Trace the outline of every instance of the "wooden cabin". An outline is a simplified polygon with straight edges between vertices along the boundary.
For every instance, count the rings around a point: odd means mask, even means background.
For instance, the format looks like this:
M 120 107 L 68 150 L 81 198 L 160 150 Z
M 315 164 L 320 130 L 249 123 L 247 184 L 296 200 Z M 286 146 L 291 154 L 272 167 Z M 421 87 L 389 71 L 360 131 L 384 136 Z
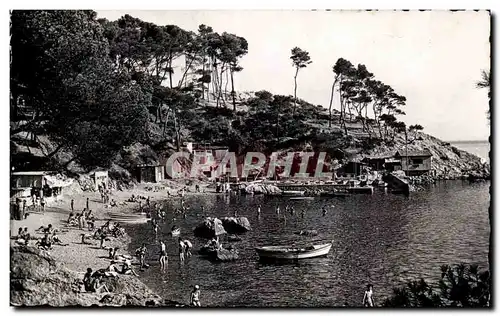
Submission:
M 44 186 L 47 186 L 46 176 L 53 172 L 47 171 L 22 171 L 18 172 L 11 172 L 11 198 L 25 198 L 29 197 L 33 195 L 38 196 L 43 196 L 43 190 Z
M 14 199 L 20 198 L 21 199 L 28 198 L 32 196 L 43 197 L 47 198 L 47 201 L 56 200 L 61 197 L 63 193 L 63 189 L 73 183 L 73 179 L 65 179 L 61 176 L 56 174 L 55 172 L 47 171 L 20 171 L 20 172 L 11 172 L 11 198 Z
M 407 176 L 416 176 L 429 173 L 432 167 L 432 154 L 427 150 L 420 151 L 414 150 L 403 150 L 396 151 L 394 158 L 401 160 L 401 169 L 405 172 Z
M 373 170 L 381 171 L 382 170 L 391 172 L 402 169 L 401 163 L 401 159 L 394 158 L 394 153 L 388 153 L 386 154 L 366 157 L 361 161 L 368 165 Z
M 165 178 L 165 166 L 157 164 L 140 164 L 142 165 L 137 165 L 136 170 L 136 175 L 137 181 L 141 182 L 145 182 L 156 183 L 163 181 Z

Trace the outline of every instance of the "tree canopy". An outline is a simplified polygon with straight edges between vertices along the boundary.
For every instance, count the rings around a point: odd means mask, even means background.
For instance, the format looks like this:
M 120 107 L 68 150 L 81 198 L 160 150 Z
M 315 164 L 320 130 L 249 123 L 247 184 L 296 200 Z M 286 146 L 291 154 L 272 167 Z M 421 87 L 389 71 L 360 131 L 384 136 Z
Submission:
M 218 33 L 212 27 L 201 24 L 196 31 L 187 31 L 175 25 L 158 25 L 125 15 L 115 21 L 98 19 L 94 11 L 12 11 L 11 22 L 11 137 L 27 133 L 35 143 L 40 136 L 48 136 L 54 144 L 53 151 L 46 154 L 49 160 L 60 151 L 71 152 L 67 162 L 76 161 L 85 168 L 108 167 L 125 148 L 139 142 L 161 151 L 181 145 L 186 140 L 227 144 L 239 150 L 250 150 L 264 146 L 268 150 L 340 137 L 336 132 L 323 133 L 320 121 L 333 122 L 333 104 L 339 104 L 340 112 L 338 122 L 343 130 L 342 140 L 349 135 L 348 124 L 361 121 L 362 129 L 374 139 L 391 140 L 396 133 L 409 130 L 396 117 L 403 115 L 406 98 L 396 93 L 392 87 L 379 81 L 363 64 L 354 65 L 344 58 L 339 58 L 332 68 L 334 76 L 328 117 L 320 107 L 297 98 L 297 77 L 300 70 L 313 63 L 308 52 L 298 47 L 292 48 L 290 58 L 295 69 L 294 96 L 276 95 L 262 90 L 246 100 L 237 99 L 235 88 L 238 73 L 242 71 L 241 60 L 248 53 L 249 45 L 245 38 L 226 32 Z M 332 152 L 336 152 L 332 145 L 342 146 L 340 142 L 327 140 Z

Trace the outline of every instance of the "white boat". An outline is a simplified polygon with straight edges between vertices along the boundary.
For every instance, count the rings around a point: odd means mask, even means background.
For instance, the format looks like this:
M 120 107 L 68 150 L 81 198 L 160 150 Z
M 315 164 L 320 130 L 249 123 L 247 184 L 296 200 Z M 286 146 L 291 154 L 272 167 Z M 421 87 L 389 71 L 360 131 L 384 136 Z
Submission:
M 284 246 L 267 246 L 256 248 L 256 251 L 260 258 L 261 259 L 266 259 L 291 260 L 313 258 L 317 257 L 326 256 L 329 252 L 332 246 L 332 243 L 325 244 L 313 245 L 303 248 L 292 247 Z
M 179 228 L 172 230 L 171 233 L 172 236 L 176 236 L 180 235 L 181 229 Z
M 282 194 L 288 196 L 303 196 L 305 193 L 305 191 L 299 191 L 290 190 L 286 191 L 282 191 Z
M 293 200 L 314 200 L 314 197 L 291 197 L 288 199 Z

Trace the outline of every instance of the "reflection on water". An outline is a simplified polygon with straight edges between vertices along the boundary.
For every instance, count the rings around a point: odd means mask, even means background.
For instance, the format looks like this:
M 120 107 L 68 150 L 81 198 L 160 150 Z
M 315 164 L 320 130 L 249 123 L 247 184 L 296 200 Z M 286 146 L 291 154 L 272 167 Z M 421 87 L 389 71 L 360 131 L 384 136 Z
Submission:
M 213 306 L 302 306 L 306 307 L 360 305 L 365 285 L 372 282 L 375 286 L 374 291 L 379 302 L 386 296 L 391 294 L 394 286 L 403 285 L 409 279 L 420 277 L 435 281 L 440 275 L 440 265 L 463 262 L 479 264 L 481 268 L 487 268 L 487 256 L 489 231 L 487 210 L 489 203 L 488 183 L 469 184 L 464 182 L 444 182 L 425 191 L 413 193 L 409 198 L 377 192 L 374 196 L 354 195 L 344 199 L 320 198 L 312 200 L 293 200 L 260 196 L 234 196 L 230 198 L 221 196 L 189 197 L 186 204 L 192 207 L 190 214 L 186 219 L 179 218 L 173 222 L 171 213 L 160 237 L 166 239 L 169 262 L 168 271 L 160 273 L 157 254 L 159 250 L 150 227 L 144 224 L 128 228 L 134 240 L 132 247 L 138 247 L 144 240 L 149 246 L 151 268 L 140 275 L 146 283 L 165 298 L 187 302 L 193 284 L 200 284 L 202 304 Z M 236 209 L 240 216 L 247 216 L 252 225 L 252 230 L 243 236 L 243 241 L 231 243 L 240 250 L 240 261 L 226 263 L 212 263 L 198 256 L 197 251 L 206 240 L 193 237 L 192 229 L 206 216 L 233 216 Z M 283 265 L 259 263 L 254 248 L 258 246 L 285 244 L 305 240 L 335 241 L 328 257 L 312 259 Z M 176 239 L 167 235 L 173 223 L 182 228 L 182 236 L 192 241 L 194 245 L 193 257 L 180 266 Z M 293 233 L 302 229 L 316 229 L 320 235 L 312 237 L 301 237 Z M 295 216 L 286 213 L 286 222 L 283 218 L 284 206 L 288 203 L 295 206 Z M 179 207 L 178 199 L 164 202 L 168 209 Z M 323 206 L 328 206 L 328 213 L 324 217 L 321 210 Z M 275 207 L 279 204 L 282 210 L 279 216 L 275 213 Z M 261 217 L 257 217 L 256 208 L 261 203 Z M 205 205 L 205 214 L 201 214 L 201 205 Z M 300 215 L 302 210 L 306 211 L 304 219 Z

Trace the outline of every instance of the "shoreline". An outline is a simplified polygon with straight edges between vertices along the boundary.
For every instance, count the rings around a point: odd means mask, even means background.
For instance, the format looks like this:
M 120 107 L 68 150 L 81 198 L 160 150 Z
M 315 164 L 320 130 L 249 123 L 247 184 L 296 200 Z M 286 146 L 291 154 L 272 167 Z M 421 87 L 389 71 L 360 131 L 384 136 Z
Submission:
M 133 195 L 150 195 L 152 203 L 167 198 L 164 192 L 150 192 L 136 188 L 131 190 L 113 191 L 111 196 L 117 203 L 117 207 L 108 208 L 101 202 L 99 193 L 93 192 L 80 192 L 64 196 L 61 200 L 48 204 L 44 213 L 36 212 L 30 213 L 26 219 L 20 221 L 10 220 L 11 250 L 11 271 L 22 271 L 36 269 L 36 262 L 41 258 L 56 265 L 60 274 L 67 274 L 67 278 L 75 282 L 82 279 L 88 267 L 94 271 L 107 267 L 110 263 L 108 256 L 108 247 L 119 247 L 119 254 L 128 254 L 133 258 L 132 262 L 136 261 L 135 254 L 130 252 L 131 237 L 126 230 L 124 235 L 107 241 L 104 249 L 99 248 L 100 241 L 89 239 L 90 244 L 81 244 L 81 233 L 92 234 L 88 229 L 80 230 L 76 227 L 64 227 L 70 212 L 70 200 L 74 199 L 74 213 L 81 212 L 86 205 L 86 199 L 89 198 L 89 207 L 96 218 L 95 225 L 96 229 L 101 226 L 108 220 L 125 225 L 133 225 L 147 221 L 146 216 L 134 211 L 138 208 L 138 203 L 125 201 Z M 137 268 L 132 266 L 140 276 L 124 275 L 120 274 L 116 282 L 112 281 L 114 288 L 120 288 L 120 291 L 99 294 L 82 292 L 81 289 L 71 292 L 63 293 L 64 301 L 60 302 L 60 298 L 51 297 L 47 294 L 38 294 L 42 297 L 25 298 L 26 293 L 12 290 L 13 279 L 11 276 L 11 297 L 10 304 L 14 306 L 24 305 L 29 306 L 49 305 L 54 306 L 109 306 L 122 305 L 125 296 L 126 305 L 131 305 L 148 306 L 183 306 L 188 304 L 170 301 L 160 296 L 144 283 Z M 58 231 L 59 237 L 66 246 L 54 245 L 51 250 L 46 251 L 37 249 L 34 241 L 30 241 L 28 247 L 18 245 L 12 238 L 16 235 L 19 227 L 27 227 L 30 234 L 36 238 L 41 238 L 44 234 L 36 234 L 35 229 L 52 224 Z M 26 261 L 25 256 L 33 259 L 24 264 L 15 258 L 22 257 Z M 43 276 L 42 279 L 50 279 L 53 271 Z M 22 282 L 31 282 L 31 277 L 27 276 Z M 137 222 L 131 221 L 136 216 Z

